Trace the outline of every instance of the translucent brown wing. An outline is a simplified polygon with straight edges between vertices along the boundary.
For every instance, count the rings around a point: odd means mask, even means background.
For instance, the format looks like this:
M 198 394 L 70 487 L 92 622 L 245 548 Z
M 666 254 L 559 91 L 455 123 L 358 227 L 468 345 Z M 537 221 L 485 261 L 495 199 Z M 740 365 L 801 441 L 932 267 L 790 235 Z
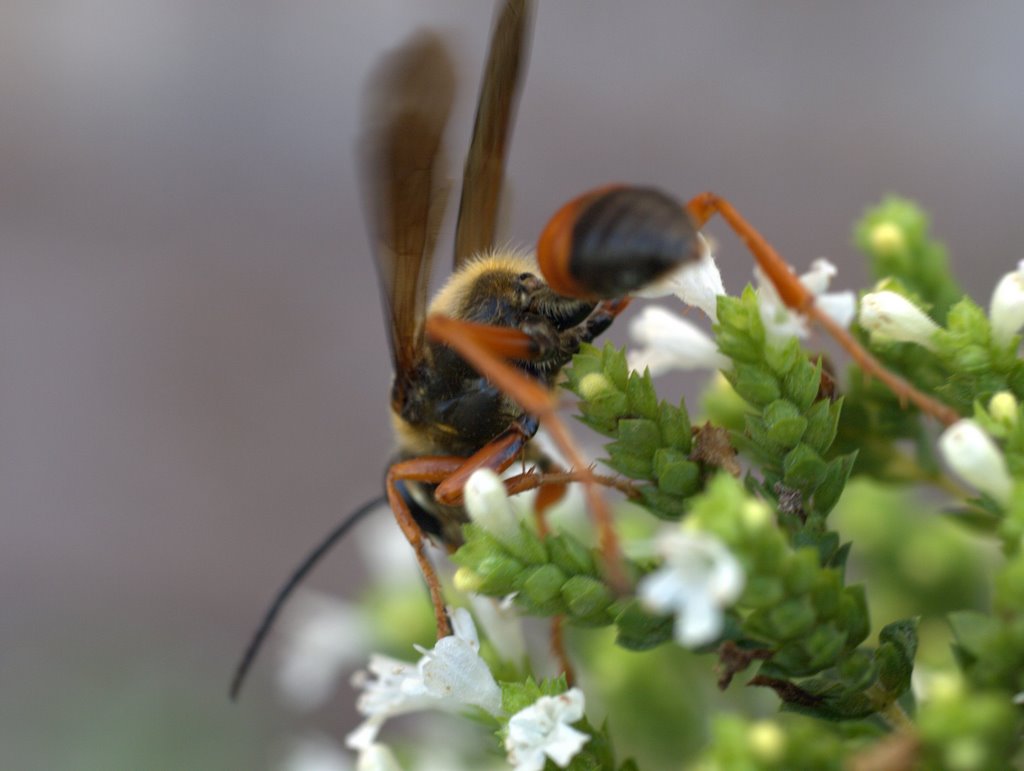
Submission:
M 456 270 L 468 257 L 494 246 L 495 226 L 504 179 L 504 168 L 522 73 L 525 68 L 530 9 L 527 0 L 510 0 L 504 4 L 493 33 L 479 98 L 472 139 L 465 166 L 455 241 L 455 264 Z
M 437 36 L 421 33 L 383 59 L 369 82 L 364 132 L 358 147 L 368 219 L 376 257 L 397 380 L 410 373 L 418 361 L 423 343 L 422 323 L 426 304 L 426 293 L 437 230 L 447 196 L 447 182 L 440 158 L 442 138 L 451 108 L 456 80 L 448 51 Z

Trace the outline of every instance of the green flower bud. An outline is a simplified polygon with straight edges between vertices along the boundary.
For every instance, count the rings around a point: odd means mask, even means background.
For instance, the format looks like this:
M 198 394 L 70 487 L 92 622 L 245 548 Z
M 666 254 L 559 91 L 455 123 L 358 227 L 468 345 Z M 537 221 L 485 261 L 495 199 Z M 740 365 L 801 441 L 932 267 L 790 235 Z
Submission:
M 750 749 L 757 760 L 765 764 L 774 764 L 779 762 L 784 758 L 787 744 L 786 736 L 775 722 L 767 720 L 757 722 L 750 726 L 747 736 Z
M 988 404 L 988 411 L 993 420 L 1009 428 L 1015 427 L 1019 419 L 1019 402 L 1013 393 L 1009 391 L 1000 391 L 992 396 Z
M 907 247 L 906 239 L 902 230 L 896 223 L 889 221 L 882 221 L 871 227 L 867 234 L 869 247 L 871 251 L 880 255 L 895 255 L 903 253 Z

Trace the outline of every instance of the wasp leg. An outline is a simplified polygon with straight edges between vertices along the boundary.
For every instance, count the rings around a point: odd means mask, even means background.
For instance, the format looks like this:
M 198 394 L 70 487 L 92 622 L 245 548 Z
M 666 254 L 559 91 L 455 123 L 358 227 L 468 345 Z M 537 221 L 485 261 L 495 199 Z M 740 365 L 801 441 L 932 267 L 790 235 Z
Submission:
M 552 482 L 539 487 L 538 494 L 534 505 L 537 529 L 543 538 L 550 532 L 546 514 L 548 509 L 559 501 L 567 492 L 567 484 L 563 482 Z M 565 619 L 561 614 L 552 618 L 550 624 L 550 649 L 570 686 L 574 684 L 575 676 L 574 669 L 565 644 L 564 633 Z M 564 474 L 564 470 L 547 457 L 540 459 L 538 464 L 545 475 L 552 474 L 557 475 Z
M 873 356 L 846 330 L 816 306 L 813 295 L 798 279 L 789 266 L 759 232 L 726 200 L 710 192 L 705 192 L 692 199 L 685 208 L 699 228 L 712 216 L 717 213 L 743 241 L 755 258 L 762 271 L 768 276 L 784 303 L 794 311 L 810 318 L 818 324 L 845 349 L 864 371 L 880 380 L 904 402 L 910 402 L 948 426 L 960 419 L 959 414 L 947 405 L 923 393 L 901 377 L 890 371 Z
M 614 320 L 630 303 L 630 298 L 602 300 L 586 320 L 575 328 L 579 330 L 576 334 L 579 343 L 590 343 L 610 326 Z
M 527 440 L 536 432 L 536 419 L 527 415 L 511 427 L 468 458 L 461 459 L 461 464 L 446 477 L 436 488 L 434 496 L 437 501 L 446 505 L 460 505 L 464 497 L 462 491 L 470 476 L 476 471 L 482 468 L 488 468 L 498 473 L 505 471 L 522 453 Z
M 499 473 L 509 467 L 521 453 L 526 441 L 536 430 L 535 419 L 526 417 L 522 421 L 525 425 L 515 425 L 469 458 L 453 456 L 428 456 L 397 462 L 388 469 L 385 482 L 387 497 L 399 526 L 414 550 L 419 566 L 428 586 L 437 624 L 438 638 L 450 635 L 451 629 L 445 608 L 440 581 L 425 552 L 426 539 L 400 487 L 402 482 L 418 482 L 437 485 L 434 496 L 439 502 L 451 505 L 462 503 L 462 487 L 473 472 L 481 468 L 489 468 Z M 534 421 L 531 432 L 530 421 Z
M 387 471 L 385 482 L 387 499 L 398 524 L 413 549 L 421 571 L 427 584 L 435 614 L 438 639 L 452 634 L 445 607 L 440 581 L 425 551 L 426 540 L 399 486 L 401 482 L 409 481 L 431 483 L 440 483 L 453 473 L 465 459 L 457 457 L 440 456 L 418 458 L 394 463 Z
M 511 397 L 527 412 L 538 417 L 579 475 L 596 525 L 610 583 L 617 589 L 624 592 L 627 586 L 617 537 L 612 526 L 610 510 L 602 495 L 598 493 L 593 474 L 568 430 L 556 414 L 557 405 L 553 396 L 546 388 L 505 361 L 502 357 L 528 359 L 536 345 L 529 336 L 514 329 L 496 328 L 434 315 L 427 318 L 426 331 L 428 336 L 451 347 L 483 376 Z M 485 329 L 500 333 L 501 346 L 490 346 Z M 508 357 L 506 352 L 515 347 L 519 353 Z

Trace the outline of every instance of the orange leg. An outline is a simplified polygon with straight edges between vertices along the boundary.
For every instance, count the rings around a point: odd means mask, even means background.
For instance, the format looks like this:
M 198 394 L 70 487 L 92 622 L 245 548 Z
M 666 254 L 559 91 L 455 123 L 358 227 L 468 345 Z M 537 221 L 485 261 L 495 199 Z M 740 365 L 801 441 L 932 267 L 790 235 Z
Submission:
M 476 471 L 482 468 L 488 468 L 498 473 L 505 471 L 522 453 L 523 448 L 528 437 L 515 425 L 468 458 L 462 458 L 459 466 L 440 482 L 434 493 L 436 501 L 446 505 L 460 505 L 463 499 L 462 491 L 470 476 Z
M 536 525 L 542 537 L 547 536 L 549 529 L 546 514 L 547 510 L 561 499 L 566 492 L 568 485 L 564 482 L 554 482 L 540 486 L 535 505 Z M 574 670 L 565 645 L 564 632 L 564 616 L 559 615 L 551 619 L 550 647 L 566 679 L 568 685 L 573 685 L 575 678 Z
M 483 376 L 515 400 L 526 412 L 539 418 L 574 468 L 574 472 L 584 484 L 585 494 L 599 533 L 599 539 L 609 580 L 620 591 L 626 591 L 627 583 L 622 567 L 620 548 L 612 525 L 610 510 L 607 503 L 597 490 L 594 475 L 564 424 L 558 418 L 556 401 L 548 389 L 502 359 L 501 354 L 495 354 L 487 339 L 485 326 L 436 315 L 427 318 L 426 331 L 428 336 L 451 347 Z M 516 346 L 515 339 L 519 337 L 519 350 L 533 351 L 533 342 L 526 334 L 513 330 L 502 330 L 501 337 L 502 349 L 508 351 L 507 346 Z M 612 313 L 618 313 L 625 305 L 621 303 L 610 303 L 603 306 Z M 528 359 L 529 355 L 518 357 Z
M 699 228 L 717 212 L 744 242 L 755 258 L 762 271 L 769 277 L 783 302 L 794 311 L 810 318 L 819 325 L 845 349 L 864 371 L 880 380 L 904 402 L 911 402 L 923 412 L 931 415 L 947 426 L 960 419 L 959 414 L 947 405 L 923 393 L 904 379 L 890 371 L 873 356 L 845 329 L 836 323 L 815 305 L 813 294 L 803 286 L 788 265 L 760 233 L 726 200 L 707 191 L 691 200 L 685 207 Z
M 439 483 L 456 471 L 464 459 L 455 457 L 424 457 L 396 463 L 388 469 L 385 482 L 387 498 L 398 525 L 413 548 L 418 563 L 428 587 L 435 614 L 438 639 L 452 634 L 445 607 L 440 581 L 425 551 L 426 540 L 398 486 L 400 481 L 413 481 L 429 483 Z
M 489 468 L 499 473 L 509 467 L 521 453 L 528 437 L 515 425 L 469 458 L 453 456 L 428 456 L 397 462 L 388 469 L 385 486 L 388 500 L 399 526 L 414 550 L 418 564 L 428 586 L 435 614 L 439 639 L 452 633 L 446 612 L 440 581 L 425 551 L 426 540 L 398 486 L 399 481 L 419 482 L 437 485 L 434 496 L 439 502 L 449 505 L 459 505 L 463 499 L 462 488 L 472 473 L 481 468 Z M 542 476 L 527 472 L 510 480 L 510 492 L 518 492 L 544 484 Z

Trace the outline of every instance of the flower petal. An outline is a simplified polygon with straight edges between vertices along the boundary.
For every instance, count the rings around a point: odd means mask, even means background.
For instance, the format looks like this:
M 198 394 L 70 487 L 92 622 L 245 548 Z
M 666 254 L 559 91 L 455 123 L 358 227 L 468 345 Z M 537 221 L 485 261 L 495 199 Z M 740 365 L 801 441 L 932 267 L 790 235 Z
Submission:
M 993 293 L 990 303 L 989 315 L 992 327 L 993 338 L 1001 345 L 1007 345 L 1024 324 L 1024 261 L 1022 261 L 1016 270 L 1004 275 L 998 283 Z
M 516 771 L 540 771 L 545 763 L 545 756 L 552 759 L 559 767 L 566 767 L 583 746 L 590 739 L 589 735 L 571 727 L 571 724 L 581 719 L 584 713 L 584 694 L 577 687 L 554 696 L 542 696 L 533 704 L 519 711 L 510 718 L 505 744 L 509 761 L 514 764 Z
M 677 616 L 674 629 L 677 641 L 685 647 L 695 648 L 714 641 L 721 633 L 723 626 L 723 617 L 719 606 L 713 602 L 710 596 L 695 594 Z
M 962 419 L 945 430 L 939 440 L 939 448 L 947 464 L 963 479 L 1004 506 L 1010 502 L 1013 484 L 1004 455 L 991 437 L 973 419 Z
M 368 627 L 361 610 L 355 606 L 309 590 L 300 593 L 294 600 L 283 625 L 286 642 L 282 649 L 281 662 L 276 674 L 277 683 L 285 698 L 291 705 L 304 710 L 314 709 L 324 704 L 334 691 L 337 680 L 342 671 L 364 655 L 369 644 Z
M 479 655 L 479 641 L 468 610 L 459 609 L 452 612 L 453 625 L 459 635 L 444 636 L 431 650 L 419 649 L 423 655 L 416 664 L 378 655 L 371 656 L 368 672 L 357 672 L 353 677 L 353 684 L 363 689 L 357 701 L 357 710 L 368 718 L 347 737 L 346 743 L 351 748 L 364 749 L 373 743 L 383 723 L 392 716 L 421 709 L 438 709 L 455 710 L 468 706 L 479 707 L 493 714 L 501 713 L 501 691 L 486 664 Z
M 677 528 L 660 535 L 655 545 L 664 560 L 662 566 L 642 579 L 636 593 L 645 605 L 655 611 L 675 614 L 674 632 L 677 641 L 687 647 L 697 647 L 713 641 L 720 635 L 723 625 L 723 609 L 739 598 L 745 582 L 745 576 L 739 562 L 719 540 L 710 534 Z
M 910 300 L 895 292 L 886 290 L 866 294 L 861 298 L 859 316 L 860 324 L 871 333 L 873 339 L 880 339 L 915 343 L 931 350 L 935 350 L 934 336 L 939 329 L 938 325 Z
M 662 279 L 634 293 L 637 297 L 656 298 L 672 294 L 677 296 L 686 304 L 700 309 L 714 321 L 717 317 L 716 312 L 717 296 L 725 293 L 723 282 L 707 241 L 702 235 L 698 234 L 702 247 L 702 253 L 698 260 L 686 263 Z
M 758 285 L 759 307 L 766 334 L 770 340 L 779 341 L 794 337 L 807 337 L 809 333 L 808 323 L 801 315 L 793 311 L 785 305 L 772 282 L 759 266 L 754 266 L 754 274 Z M 837 272 L 836 266 L 823 257 L 812 261 L 810 269 L 799 276 L 799 280 L 814 296 L 815 304 L 831 318 L 843 327 L 849 327 L 855 315 L 856 300 L 852 291 L 830 293 L 826 291 Z
M 470 519 L 500 541 L 506 543 L 513 541 L 519 536 L 519 523 L 513 511 L 506 489 L 499 476 L 493 470 L 482 468 L 472 473 L 463 488 L 466 509 Z
M 527 655 L 521 620 L 510 598 L 501 600 L 471 593 L 469 598 L 474 614 L 479 621 L 489 642 L 499 656 L 506 661 L 517 665 L 525 661 Z
M 419 664 L 419 669 L 426 692 L 436 699 L 451 703 L 455 706 L 464 705 L 477 706 L 494 715 L 501 713 L 501 691 L 488 667 L 468 642 L 450 635 L 438 641 L 433 650 L 427 653 Z
M 375 743 L 368 746 L 360 752 L 355 771 L 402 771 L 401 767 L 391 751 L 386 745 Z
M 294 742 L 282 764 L 281 771 L 351 771 L 352 765 L 348 754 L 332 740 L 322 737 L 307 737 Z
M 721 369 L 729 366 L 729 359 L 717 351 L 715 341 L 696 325 L 684 318 L 657 306 L 648 306 L 630 323 L 630 335 L 643 347 L 628 354 L 628 362 L 631 369 L 641 371 L 647 367 L 653 377 L 672 370 L 709 369 Z

